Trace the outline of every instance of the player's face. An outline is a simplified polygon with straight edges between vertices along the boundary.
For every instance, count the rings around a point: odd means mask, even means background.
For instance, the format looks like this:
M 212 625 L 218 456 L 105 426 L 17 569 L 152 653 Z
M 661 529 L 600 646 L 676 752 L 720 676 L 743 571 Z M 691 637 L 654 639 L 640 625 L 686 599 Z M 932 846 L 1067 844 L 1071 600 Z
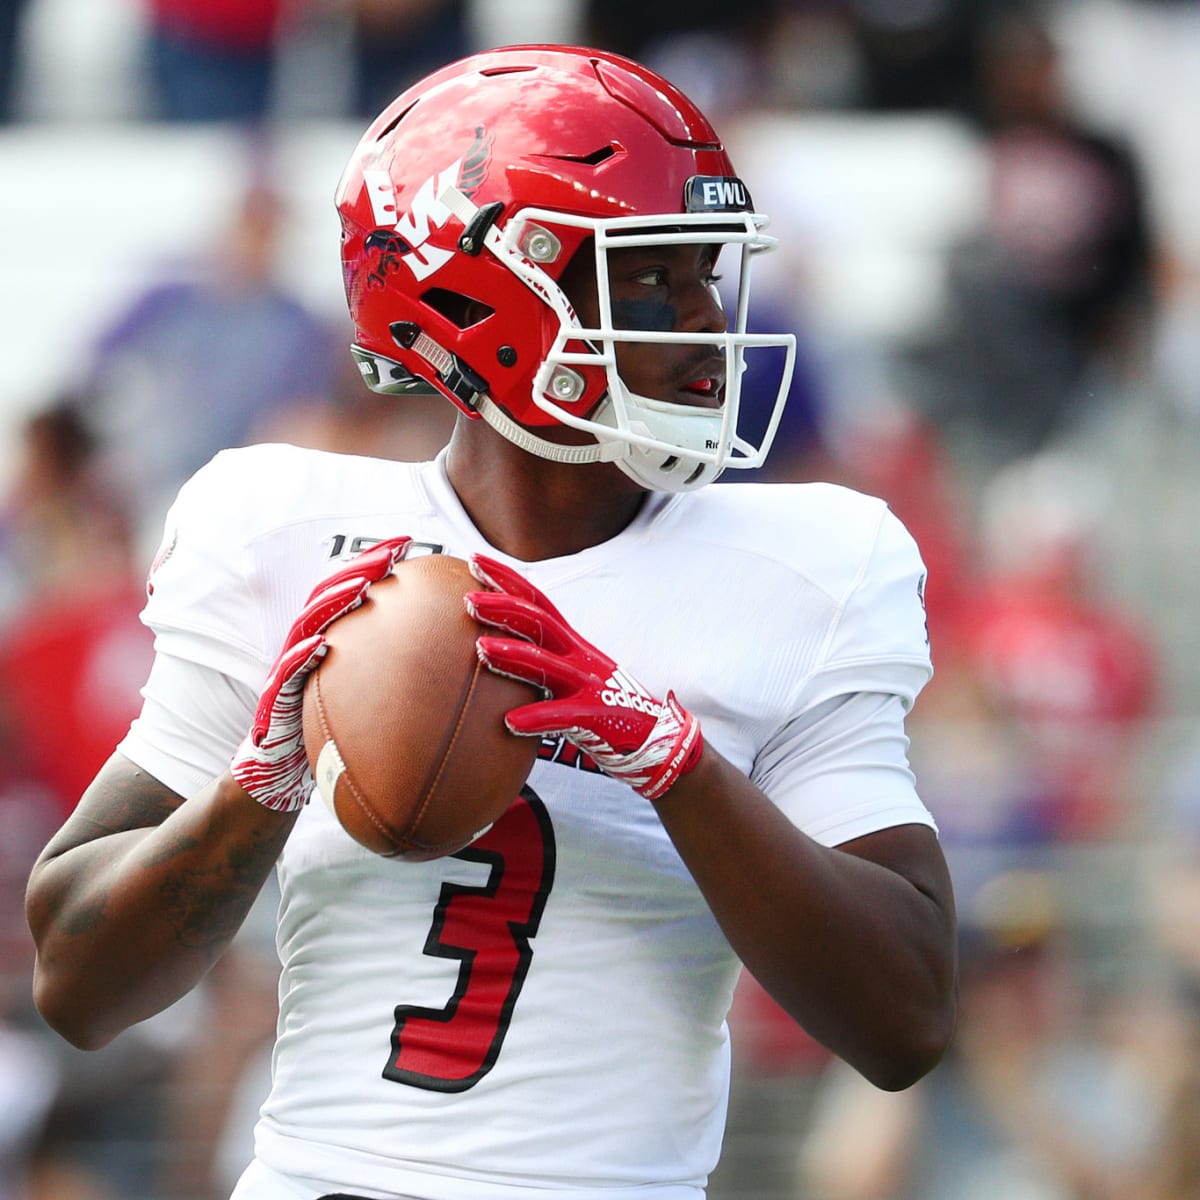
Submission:
M 609 250 L 608 261 L 612 315 L 614 328 L 663 332 L 724 332 L 727 323 L 715 291 L 717 246 L 684 244 Z M 722 403 L 725 380 L 725 359 L 717 345 L 617 342 L 617 367 L 626 385 L 637 394 L 671 403 L 716 408 Z M 573 261 L 560 282 L 585 326 L 596 327 L 599 322 L 593 255 L 585 249 Z

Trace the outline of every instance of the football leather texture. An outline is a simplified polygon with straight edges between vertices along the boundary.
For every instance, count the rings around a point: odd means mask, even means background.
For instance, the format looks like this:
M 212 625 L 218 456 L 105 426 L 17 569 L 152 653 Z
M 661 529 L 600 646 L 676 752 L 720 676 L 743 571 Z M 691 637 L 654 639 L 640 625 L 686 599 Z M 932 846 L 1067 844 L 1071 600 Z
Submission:
M 303 732 L 309 763 L 319 791 L 344 829 L 357 842 L 379 855 L 420 862 L 451 854 L 469 844 L 499 818 L 521 791 L 537 755 L 538 739 L 512 735 L 504 725 L 504 713 L 541 696 L 532 686 L 494 674 L 479 662 L 474 642 L 483 629 L 465 610 L 464 593 L 479 589 L 464 560 L 440 554 L 399 561 L 390 576 L 371 586 L 362 605 L 332 623 L 325 634 L 329 651 L 307 682 L 303 699 Z

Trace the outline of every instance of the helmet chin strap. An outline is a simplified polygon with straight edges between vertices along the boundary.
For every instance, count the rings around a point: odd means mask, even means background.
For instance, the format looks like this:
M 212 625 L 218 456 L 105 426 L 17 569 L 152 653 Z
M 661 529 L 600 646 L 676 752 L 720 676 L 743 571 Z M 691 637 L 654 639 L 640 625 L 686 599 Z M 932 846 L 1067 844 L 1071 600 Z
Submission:
M 477 410 L 483 419 L 509 441 L 531 454 L 554 462 L 573 463 L 611 462 L 620 459 L 625 451 L 625 445 L 616 441 L 600 442 L 584 445 L 568 445 L 552 442 L 537 435 L 508 416 L 485 394 L 478 398 Z
M 477 410 L 480 416 L 510 442 L 529 453 L 549 461 L 577 464 L 597 462 L 612 462 L 634 481 L 652 491 L 676 493 L 695 489 L 717 477 L 721 470 L 689 458 L 686 454 L 661 456 L 672 465 L 664 469 L 646 461 L 651 456 L 620 440 L 597 442 L 586 445 L 569 445 L 548 441 L 513 420 L 485 394 L 478 397 Z

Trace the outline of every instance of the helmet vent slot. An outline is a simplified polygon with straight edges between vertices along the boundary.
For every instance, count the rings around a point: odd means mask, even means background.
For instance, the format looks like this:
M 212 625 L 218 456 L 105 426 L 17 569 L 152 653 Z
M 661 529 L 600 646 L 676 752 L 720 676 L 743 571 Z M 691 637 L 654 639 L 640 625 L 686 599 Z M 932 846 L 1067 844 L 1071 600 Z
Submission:
M 618 147 L 611 143 L 598 148 L 587 155 L 569 155 L 563 154 L 546 156 L 560 161 L 573 162 L 592 166 L 596 166 L 614 156 L 618 153 Z
M 412 110 L 417 105 L 415 100 L 413 104 L 409 105 L 381 130 L 376 137 L 377 142 L 382 141 L 388 137 Z

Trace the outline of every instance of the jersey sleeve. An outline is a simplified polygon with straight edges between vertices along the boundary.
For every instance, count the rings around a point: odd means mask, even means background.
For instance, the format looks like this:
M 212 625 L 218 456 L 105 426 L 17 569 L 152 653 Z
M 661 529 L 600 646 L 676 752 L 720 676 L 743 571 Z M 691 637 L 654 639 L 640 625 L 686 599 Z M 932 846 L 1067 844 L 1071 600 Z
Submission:
M 156 650 L 215 669 L 258 691 L 272 660 L 261 627 L 262 598 L 254 582 L 246 516 L 239 506 L 254 504 L 245 487 L 230 476 L 237 459 L 220 454 L 183 484 L 165 519 L 163 541 L 150 571 L 142 620 L 154 632 Z
M 830 847 L 885 828 L 914 823 L 936 828 L 934 819 L 919 797 L 907 756 L 908 740 L 904 730 L 904 708 L 899 696 L 860 692 L 827 700 L 789 722 L 759 753 L 752 774 L 753 781 L 811 838 Z
M 937 826 L 920 798 L 909 764 L 905 717 L 932 673 L 924 606 L 925 568 L 913 537 L 886 506 L 879 506 L 859 562 L 841 589 L 830 594 L 837 601 L 811 670 L 800 679 L 787 710 L 791 715 L 757 752 L 752 778 L 797 825 L 822 844 L 835 845 L 896 825 L 914 823 Z
M 118 749 L 135 764 L 184 798 L 194 794 L 227 767 L 234 751 L 249 728 L 257 700 L 256 691 L 209 667 L 161 652 L 157 654 L 143 690 L 143 706 Z
M 901 522 L 885 506 L 868 554 L 840 605 L 814 670 L 804 681 L 791 711 L 803 712 L 834 697 L 861 691 L 896 695 L 907 713 L 932 675 L 932 668 L 924 602 L 926 571 L 915 542 Z
M 253 553 L 255 490 L 243 476 L 244 459 L 220 453 L 183 485 L 165 518 L 163 540 L 149 572 L 146 603 L 140 618 L 154 633 L 155 658 L 142 692 L 143 706 L 118 750 L 183 797 L 191 795 L 228 765 L 232 752 L 249 727 L 258 695 L 275 654 L 262 623 L 264 584 L 257 581 Z

